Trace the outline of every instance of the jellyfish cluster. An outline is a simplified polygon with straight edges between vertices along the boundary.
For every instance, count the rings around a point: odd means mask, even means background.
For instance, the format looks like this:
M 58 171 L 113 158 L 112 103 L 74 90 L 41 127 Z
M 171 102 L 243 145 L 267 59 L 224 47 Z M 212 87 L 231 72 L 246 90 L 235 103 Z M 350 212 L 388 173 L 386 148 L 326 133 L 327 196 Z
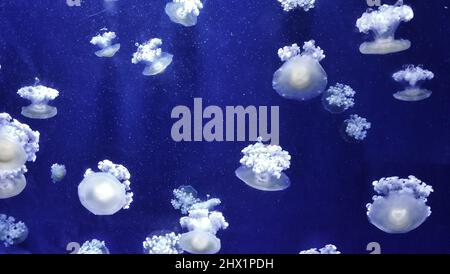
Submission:
M 28 229 L 24 222 L 16 221 L 14 217 L 9 217 L 4 214 L 0 214 L 0 240 L 4 245 L 6 247 L 19 244 L 23 242 L 27 238 L 28 234 Z
M 14 119 L 7 113 L 0 113 L 0 199 L 4 199 L 16 196 L 22 192 L 26 185 L 26 180 L 24 174 L 28 171 L 25 164 L 27 161 L 34 162 L 36 159 L 36 154 L 39 150 L 39 139 L 40 135 L 38 131 L 33 131 L 29 126 Z
M 283 97 L 289 99 L 293 99 L 303 101 L 318 97 L 325 89 L 328 82 L 326 73 L 320 63 L 325 57 L 323 50 L 319 47 L 316 47 L 314 39 L 304 43 L 302 52 L 297 44 L 293 44 L 292 46 L 286 46 L 278 50 L 278 56 L 284 63 L 274 74 L 272 84 L 277 93 Z
M 66 169 L 65 165 L 57 164 L 53 164 L 51 167 L 51 178 L 54 184 L 55 183 L 61 181 L 65 177 L 66 173 Z
M 320 249 L 314 248 L 313 248 L 306 250 L 300 252 L 299 254 L 315 254 L 313 255 L 320 254 L 327 254 L 325 255 L 332 254 L 340 254 L 342 253 L 338 251 L 336 246 L 331 244 L 329 244 Z
M 197 17 L 200 15 L 200 11 L 203 7 L 201 0 L 172 0 L 172 2 L 167 3 L 165 7 L 165 12 L 169 17 L 172 22 L 183 25 L 183 26 L 188 27 L 195 26 L 197 23 Z
M 130 190 L 130 174 L 127 168 L 121 165 L 117 165 L 107 159 L 98 163 L 98 168 L 101 172 L 95 172 L 90 169 L 86 170 L 84 178 L 78 186 L 78 194 L 81 204 L 92 213 L 96 215 L 113 215 L 121 209 L 128 209 L 133 200 L 133 194 Z
M 423 81 L 430 80 L 434 78 L 434 73 L 428 70 L 421 67 L 422 66 L 406 65 L 404 69 L 393 74 L 392 77 L 395 81 L 400 82 L 405 82 L 409 84 L 403 91 L 400 91 L 393 94 L 394 98 L 403 101 L 420 101 L 426 99 L 430 97 L 433 91 L 421 88 L 421 84 Z
M 97 255 L 104 254 L 110 254 L 110 253 L 104 241 L 102 241 L 95 239 L 90 240 L 92 241 L 87 241 L 83 243 L 83 244 L 78 251 L 77 254 L 89 254 L 93 255 L 93 254 Z
M 93 37 L 90 41 L 90 43 L 100 48 L 101 49 L 97 51 L 96 50 L 95 55 L 99 57 L 108 57 L 106 58 L 112 57 L 119 51 L 120 47 L 120 43 L 113 44 L 112 41 L 117 38 L 116 33 L 114 32 L 109 31 L 105 28 L 104 28 L 102 29 L 101 29 L 99 34 Z
M 277 0 L 282 6 L 285 12 L 286 10 L 286 12 L 290 11 L 294 9 L 301 8 L 305 10 L 303 11 L 307 11 L 313 8 L 314 8 L 315 2 L 315 0 Z
M 133 54 L 132 61 L 133 64 L 144 63 L 146 66 L 142 73 L 143 75 L 148 76 L 156 75 L 164 72 L 167 67 L 171 64 L 173 59 L 173 55 L 162 51 L 160 47 L 162 44 L 162 40 L 158 38 L 153 38 L 142 44 L 136 43 L 137 51 Z
M 370 9 L 366 12 L 356 21 L 356 25 L 360 32 L 365 33 L 373 32 L 374 36 L 374 41 L 361 43 L 359 50 L 363 54 L 386 54 L 398 52 L 406 50 L 410 48 L 411 44 L 410 40 L 400 39 L 395 39 L 395 33 L 398 27 L 401 22 L 407 22 L 413 19 L 414 13 L 411 7 L 407 5 L 404 5 L 402 0 L 399 0 L 396 4 L 392 5 L 383 4 L 376 10 Z
M 169 232 L 161 235 L 154 235 L 147 237 L 143 243 L 144 254 L 182 254 L 183 250 L 180 245 L 180 241 L 181 235 L 173 232 Z
M 31 104 L 28 106 L 22 107 L 22 115 L 28 118 L 35 119 L 46 119 L 51 118 L 57 115 L 57 108 L 52 106 L 48 105 L 49 101 L 53 100 L 59 96 L 59 92 L 58 90 L 41 85 L 36 85 L 32 86 L 26 86 L 19 89 L 17 93 L 21 98 L 31 101 Z
M 368 131 L 371 127 L 371 123 L 367 121 L 367 119 L 360 116 L 356 114 L 352 114 L 349 118 L 344 121 L 344 128 L 346 140 L 351 140 L 360 141 L 364 140 L 367 136 Z
M 387 233 L 406 233 L 417 228 L 430 216 L 431 210 L 427 204 L 427 199 L 434 189 L 414 176 L 411 175 L 407 178 L 392 177 L 382 178 L 372 183 L 375 191 L 378 195 L 373 196 L 373 203 L 367 204 L 367 215 L 371 223 L 379 229 Z
M 354 97 L 356 93 L 350 86 L 338 83 L 334 86 L 329 87 L 327 91 L 323 94 L 322 101 L 325 109 L 332 113 L 341 113 L 347 110 L 355 105 Z

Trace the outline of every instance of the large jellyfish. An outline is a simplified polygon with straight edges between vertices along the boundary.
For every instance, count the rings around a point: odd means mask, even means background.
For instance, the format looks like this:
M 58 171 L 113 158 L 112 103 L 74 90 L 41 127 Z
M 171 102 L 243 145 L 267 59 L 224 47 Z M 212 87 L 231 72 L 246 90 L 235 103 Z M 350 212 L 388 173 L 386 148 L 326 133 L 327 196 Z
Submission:
M 341 113 L 347 110 L 355 105 L 354 96 L 356 93 L 350 86 L 339 83 L 338 82 L 335 86 L 331 86 L 323 95 L 322 100 L 323 105 L 326 110 L 332 113 Z
M 397 92 L 393 95 L 396 99 L 404 101 L 418 101 L 426 99 L 430 97 L 432 93 L 432 91 L 426 89 L 422 89 L 420 86 L 421 83 L 426 80 L 430 80 L 434 78 L 434 73 L 428 70 L 422 68 L 421 66 L 408 65 L 402 70 L 397 72 L 392 75 L 393 79 L 398 82 L 406 82 L 410 85 L 404 89 L 406 90 Z
M 306 11 L 308 11 L 310 9 L 314 8 L 315 0 L 278 0 L 278 1 L 282 6 L 285 12 L 286 11 L 290 11 L 297 8 L 302 8 Z
M 156 75 L 164 72 L 167 67 L 171 64 L 173 59 L 173 55 L 162 51 L 160 47 L 162 44 L 162 40 L 158 38 L 153 38 L 142 44 L 136 43 L 137 51 L 133 55 L 132 59 L 132 63 L 135 64 L 142 62 L 146 65 L 145 69 L 143 70 L 142 74 L 146 76 Z
M 329 244 L 324 247 L 319 249 L 315 248 L 313 248 L 306 250 L 300 252 L 299 254 L 341 254 L 341 252 L 337 250 L 337 248 L 335 245 Z
M 368 131 L 371 127 L 371 123 L 367 121 L 367 119 L 355 114 L 351 114 L 349 118 L 344 121 L 344 139 L 348 141 L 354 141 L 359 142 L 363 140 L 367 137 L 367 133 Z
M 95 215 L 113 215 L 121 209 L 128 209 L 132 201 L 133 194 L 130 190 L 130 173 L 124 166 L 115 164 L 108 160 L 105 160 L 98 163 L 98 167 L 101 172 L 94 172 L 89 168 L 85 173 L 84 178 L 78 187 L 78 196 L 83 206 Z
M 184 253 L 179 243 L 181 235 L 173 232 L 169 232 L 167 233 L 155 234 L 150 236 L 143 242 L 144 254 L 179 254 Z
M 93 37 L 90 41 L 91 44 L 98 46 L 101 49 L 97 51 L 96 50 L 95 55 L 99 57 L 111 57 L 115 55 L 116 53 L 120 48 L 120 43 L 112 44 L 112 40 L 113 40 L 117 37 L 115 32 L 108 31 L 105 27 L 100 31 L 101 33 Z
M 288 99 L 294 99 L 303 101 L 311 99 L 318 96 L 325 90 L 327 83 L 327 75 L 319 62 L 325 58 L 324 52 L 320 47 L 316 47 L 314 39 L 304 43 L 302 54 L 297 44 L 279 49 L 278 54 L 282 62 L 286 62 L 274 73 L 272 84 L 277 93 Z
M 165 7 L 165 12 L 169 17 L 171 21 L 175 23 L 180 24 L 186 27 L 195 26 L 197 22 L 197 18 L 200 13 L 200 11 L 203 7 L 201 0 L 172 0 L 172 2 L 167 3 Z
M 394 5 L 389 5 L 385 4 L 379 7 L 378 10 L 370 10 L 366 12 L 357 20 L 356 25 L 361 33 L 367 33 L 371 30 L 374 34 L 374 41 L 370 42 L 365 42 L 361 44 L 359 49 L 362 54 L 386 54 L 398 52 L 406 50 L 410 48 L 411 44 L 410 40 L 395 39 L 395 32 L 401 21 L 402 22 L 407 22 L 413 19 L 414 13 L 411 7 L 407 5 L 403 5 L 403 1 L 401 0 Z
M 411 175 L 406 179 L 396 177 L 381 178 L 379 181 L 373 181 L 374 190 L 380 195 L 373 195 L 373 203 L 367 204 L 367 215 L 371 223 L 382 231 L 389 233 L 406 233 L 418 227 L 430 216 L 431 212 L 430 208 L 426 204 L 428 196 L 433 192 L 433 188 L 415 177 Z
M 261 138 L 258 138 L 258 142 L 248 146 L 242 150 L 243 156 L 240 161 L 241 165 L 235 172 L 237 177 L 251 187 L 259 190 L 268 191 L 278 191 L 286 189 L 290 186 L 290 181 L 287 175 L 282 171 L 290 168 L 290 161 L 291 157 L 288 152 L 283 150 L 280 146 L 274 145 L 266 145 L 262 143 Z
M 104 241 L 96 240 L 98 239 L 92 239 L 94 240 L 84 242 L 83 244 L 78 251 L 77 254 L 110 254 L 110 253 Z
M 29 126 L 21 123 L 14 119 L 7 113 L 0 113 L 0 199 L 3 199 L 13 197 L 21 193 L 24 189 L 26 185 L 26 180 L 24 175 L 27 171 L 25 164 L 28 161 L 34 162 L 36 159 L 36 153 L 39 149 L 39 132 L 31 130 Z
M 20 221 L 16 222 L 15 218 L 7 216 L 3 214 L 0 214 L 0 241 L 7 247 L 12 245 L 16 245 L 21 243 L 27 238 L 28 234 L 28 229 L 24 222 Z
M 60 181 L 65 177 L 66 173 L 66 167 L 63 165 L 57 164 L 53 164 L 51 167 L 51 178 L 54 184 L 55 183 Z
M 48 102 L 54 99 L 59 96 L 59 91 L 45 86 L 39 85 L 32 86 L 28 86 L 24 87 L 18 90 L 17 94 L 23 98 L 31 101 L 31 105 L 22 108 L 21 114 L 26 117 L 34 119 L 46 119 L 51 118 L 57 115 L 57 108 L 52 106 L 48 106 Z M 37 83 L 39 81 L 37 78 Z

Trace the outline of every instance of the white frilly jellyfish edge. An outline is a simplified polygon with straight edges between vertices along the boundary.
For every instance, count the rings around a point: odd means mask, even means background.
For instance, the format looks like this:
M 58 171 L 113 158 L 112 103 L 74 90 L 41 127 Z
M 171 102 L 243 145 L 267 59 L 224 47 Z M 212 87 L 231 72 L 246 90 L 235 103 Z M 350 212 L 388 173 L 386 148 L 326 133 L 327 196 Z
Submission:
M 81 204 L 92 213 L 96 215 L 113 215 L 121 209 L 128 209 L 132 201 L 133 194 L 130 190 L 130 173 L 124 166 L 115 164 L 108 160 L 99 162 L 98 167 L 101 172 L 95 172 L 89 169 L 85 172 L 84 178 L 78 187 L 78 194 Z
M 197 23 L 197 18 L 200 14 L 200 11 L 203 7 L 201 0 L 173 0 L 165 5 L 165 12 L 169 17 L 172 22 L 183 25 L 183 26 L 188 27 L 195 26 Z
M 332 113 L 341 113 L 347 110 L 355 105 L 354 98 L 356 93 L 350 86 L 338 83 L 334 86 L 329 87 L 327 91 L 323 94 L 322 101 L 324 108 L 328 111 Z
M 28 234 L 28 229 L 26 225 L 20 221 L 16 222 L 15 217 L 9 217 L 3 214 L 0 214 L 0 242 L 3 242 L 4 246 L 8 247 L 8 246 L 20 244 L 22 242 L 27 238 Z
M 323 254 L 321 255 L 327 254 L 325 255 L 332 254 L 341 254 L 341 252 L 337 250 L 337 248 L 335 245 L 329 244 L 324 247 L 319 249 L 315 248 L 313 248 L 306 250 L 300 252 L 299 254 Z
M 179 254 L 184 253 L 182 249 L 179 242 L 181 237 L 181 235 L 173 232 L 169 232 L 161 235 L 155 235 L 147 237 L 145 241 L 143 242 L 144 254 Z
M 367 121 L 367 119 L 355 114 L 351 114 L 349 118 L 344 121 L 344 123 L 345 139 L 349 141 L 354 141 L 359 142 L 365 139 L 367 136 L 368 130 L 372 127 L 371 123 Z
M 97 35 L 93 37 L 90 41 L 91 44 L 98 46 L 101 49 L 97 51 L 96 50 L 95 55 L 99 57 L 108 57 L 106 58 L 112 57 L 119 51 L 120 47 L 120 43 L 112 44 L 112 41 L 117 38 L 116 34 L 115 32 L 107 31 L 107 29 L 102 29 L 100 34 Z
M 315 2 L 315 0 L 277 0 L 282 6 L 285 12 L 286 11 L 287 12 L 292 10 L 294 9 L 301 8 L 305 11 L 307 11 L 313 8 L 314 8 Z
M 153 38 L 142 44 L 136 43 L 137 51 L 133 55 L 131 62 L 134 64 L 143 63 L 146 65 L 142 73 L 143 75 L 148 76 L 156 75 L 164 72 L 167 67 L 171 64 L 173 59 L 173 55 L 162 51 L 160 47 L 162 44 L 162 40 L 158 38 Z
M 403 101 L 411 101 L 409 102 L 420 101 L 428 98 L 432 95 L 432 91 L 425 89 L 421 88 L 420 85 L 423 81 L 430 80 L 434 78 L 434 73 L 428 70 L 424 69 L 420 66 L 408 65 L 404 69 L 393 74 L 392 77 L 395 81 L 400 82 L 405 82 L 409 84 L 403 91 L 400 91 L 393 94 L 394 98 Z
M 378 195 L 373 196 L 373 203 L 367 204 L 367 215 L 371 223 L 382 231 L 389 233 L 406 233 L 420 226 L 431 214 L 431 209 L 426 204 L 428 196 L 433 192 L 433 188 L 412 175 L 405 179 L 397 177 L 382 178 L 372 183 L 375 191 Z
M 51 167 L 51 178 L 54 184 L 55 183 L 61 181 L 65 176 L 67 172 L 65 166 L 60 164 L 53 164 Z
M 20 97 L 31 101 L 31 104 L 28 106 L 22 107 L 22 115 L 28 118 L 37 119 L 46 119 L 51 118 L 57 115 L 57 108 L 52 106 L 48 105 L 49 101 L 53 100 L 59 96 L 59 91 L 55 89 L 40 85 L 33 86 L 28 86 L 20 88 L 17 93 Z
M 90 255 L 94 254 L 98 255 L 105 254 L 110 254 L 110 253 L 104 241 L 96 240 L 98 239 L 92 239 L 94 240 L 84 242 L 83 244 L 78 251 L 77 254 L 90 254 Z

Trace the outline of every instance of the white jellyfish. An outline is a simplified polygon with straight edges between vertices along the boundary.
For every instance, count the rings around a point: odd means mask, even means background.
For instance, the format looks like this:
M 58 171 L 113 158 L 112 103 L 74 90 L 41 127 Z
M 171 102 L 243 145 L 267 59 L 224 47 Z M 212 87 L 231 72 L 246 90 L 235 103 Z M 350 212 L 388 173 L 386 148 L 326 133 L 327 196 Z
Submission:
M 324 247 L 319 249 L 315 248 L 313 248 L 306 250 L 300 252 L 299 254 L 315 254 L 313 255 L 320 254 L 341 254 L 341 252 L 337 250 L 337 248 L 335 245 L 329 244 Z
M 150 236 L 143 242 L 144 254 L 179 254 L 184 253 L 179 243 L 181 235 L 173 232 L 167 232 L 169 233 L 155 234 Z
M 113 215 L 121 209 L 128 209 L 132 201 L 133 194 L 130 190 L 130 173 L 124 166 L 115 164 L 108 160 L 105 160 L 98 163 L 98 167 L 101 172 L 94 172 L 89 168 L 85 173 L 84 178 L 78 187 L 78 194 L 81 204 L 92 213 L 96 215 Z
M 169 17 L 171 21 L 175 23 L 180 24 L 186 27 L 195 26 L 197 22 L 197 18 L 200 13 L 200 11 L 203 7 L 201 0 L 172 0 L 172 2 L 167 3 L 165 7 L 165 12 Z
M 153 38 L 142 44 L 136 43 L 137 51 L 133 54 L 132 63 L 135 64 L 142 62 L 146 65 L 145 69 L 143 70 L 142 74 L 146 76 L 156 75 L 164 72 L 167 67 L 171 64 L 173 59 L 173 55 L 162 51 L 160 47 L 162 44 L 162 40 L 158 38 Z
M 311 99 L 318 96 L 325 90 L 327 83 L 327 75 L 319 62 L 325 58 L 324 52 L 320 47 L 316 47 L 314 39 L 304 43 L 302 54 L 297 44 L 293 44 L 292 46 L 287 46 L 278 50 L 278 55 L 283 62 L 285 62 L 274 74 L 272 84 L 277 93 L 283 97 L 289 99 L 294 99 L 303 101 Z
M 7 216 L 3 214 L 0 214 L 0 241 L 7 247 L 12 245 L 16 245 L 22 243 L 27 238 L 28 234 L 28 228 L 22 221 L 16 222 L 15 218 Z
M 344 129 L 345 133 L 344 138 L 348 141 L 356 141 L 358 142 L 363 140 L 367 137 L 367 133 L 368 131 L 371 127 L 371 123 L 367 121 L 367 119 L 355 114 L 351 114 L 349 118 L 344 121 Z
M 410 48 L 411 44 L 410 40 L 399 39 L 395 39 L 395 32 L 401 22 L 407 22 L 413 19 L 414 13 L 411 7 L 407 5 L 403 5 L 403 1 L 401 0 L 394 5 L 389 5 L 385 4 L 380 6 L 377 10 L 370 10 L 366 12 L 357 20 L 356 25 L 361 33 L 367 33 L 372 30 L 374 36 L 374 41 L 361 43 L 359 50 L 362 54 L 386 54 L 398 52 L 406 50 Z
M 21 123 L 14 119 L 7 113 L 0 113 L 0 199 L 4 199 L 16 196 L 22 192 L 26 185 L 26 180 L 24 175 L 27 171 L 25 164 L 28 161 L 34 162 L 36 159 L 36 153 L 39 149 L 39 132 L 31 130 L 29 126 Z
M 339 83 L 338 82 L 335 86 L 331 86 L 323 95 L 322 100 L 323 105 L 326 110 L 332 113 L 341 113 L 347 110 L 355 105 L 354 96 L 356 93 L 350 86 Z
M 95 255 L 102 254 L 110 254 L 110 253 L 104 241 L 96 240 L 98 239 L 92 239 L 94 240 L 84 242 L 83 244 L 78 251 L 77 254 L 97 254 Z
M 53 164 L 51 167 L 51 176 L 53 183 L 59 182 L 60 181 L 65 177 L 66 173 L 66 169 L 64 165 L 57 164 Z
M 288 152 L 283 150 L 280 146 L 274 145 L 266 145 L 262 143 L 262 139 L 258 137 L 258 142 L 243 149 L 242 152 L 244 155 L 240 160 L 241 165 L 235 172 L 237 177 L 251 187 L 259 190 L 268 191 L 278 191 L 286 189 L 290 186 L 290 181 L 287 175 L 282 171 L 290 168 L 290 161 L 291 157 Z
M 52 106 L 48 106 L 48 102 L 54 99 L 59 96 L 59 91 L 45 86 L 39 85 L 32 86 L 28 86 L 24 87 L 18 90 L 17 94 L 23 98 L 31 101 L 31 105 L 22 108 L 21 114 L 26 117 L 34 119 L 46 119 L 51 118 L 57 115 L 57 108 Z M 39 81 L 37 78 L 37 83 Z
M 172 206 L 176 209 L 180 209 L 182 214 L 187 214 L 188 212 L 194 204 L 201 202 L 201 201 L 197 196 L 197 192 L 192 186 L 188 185 L 189 186 L 181 186 L 178 188 L 173 190 L 173 193 L 174 197 L 171 201 Z
M 314 8 L 315 0 L 277 0 L 282 6 L 285 12 L 286 11 L 290 11 L 297 8 L 302 8 L 306 11 L 310 10 L 310 9 Z
M 382 231 L 389 233 L 406 233 L 420 226 L 431 214 L 431 209 L 426 204 L 428 196 L 433 192 L 433 188 L 415 177 L 411 175 L 406 179 L 396 177 L 381 178 L 379 181 L 373 181 L 374 190 L 380 195 L 373 195 L 373 203 L 367 204 L 367 215 L 371 223 Z
M 106 28 L 102 28 L 104 29 L 101 29 L 101 33 L 93 37 L 90 41 L 91 44 L 98 46 L 101 49 L 97 51 L 96 50 L 95 55 L 99 57 L 112 57 L 119 51 L 120 47 L 120 43 L 112 44 L 112 40 L 113 40 L 117 37 L 115 32 L 108 31 Z
M 426 99 L 430 97 L 433 91 L 421 88 L 420 85 L 424 80 L 430 80 L 434 78 L 434 73 L 428 70 L 422 68 L 421 66 L 408 65 L 402 70 L 397 72 L 392 75 L 393 79 L 398 82 L 406 82 L 410 85 L 404 89 L 406 90 L 397 92 L 393 94 L 394 98 L 404 101 L 418 101 Z

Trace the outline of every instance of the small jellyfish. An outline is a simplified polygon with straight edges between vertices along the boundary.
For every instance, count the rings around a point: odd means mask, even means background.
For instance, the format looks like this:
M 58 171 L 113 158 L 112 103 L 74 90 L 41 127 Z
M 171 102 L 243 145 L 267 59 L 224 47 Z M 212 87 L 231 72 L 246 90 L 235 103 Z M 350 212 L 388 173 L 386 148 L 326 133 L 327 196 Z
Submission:
M 161 233 L 156 233 L 147 237 L 145 241 L 143 242 L 144 254 L 179 254 L 183 253 L 183 249 L 180 246 L 180 239 L 181 235 L 173 232 L 163 232 Z
M 26 240 L 29 232 L 27 226 L 22 221 L 16 222 L 15 218 L 7 216 L 3 214 L 0 214 L 0 240 L 6 247 L 19 244 Z
M 426 99 L 430 97 L 432 93 L 432 91 L 426 89 L 422 89 L 420 86 L 421 83 L 426 80 L 430 80 L 434 78 L 434 73 L 428 70 L 422 68 L 421 66 L 408 65 L 402 70 L 397 72 L 392 75 L 393 79 L 398 82 L 406 82 L 410 85 L 404 89 L 406 90 L 397 92 L 393 94 L 394 98 L 403 101 L 418 101 Z
M 98 239 L 92 239 L 94 240 L 84 242 L 83 244 L 78 251 L 77 254 L 103 254 L 110 254 L 110 253 L 104 241 L 96 240 Z
M 53 183 L 59 182 L 60 181 L 65 177 L 66 173 L 66 169 L 64 165 L 57 164 L 53 164 L 51 167 L 51 176 Z
M 367 204 L 367 215 L 370 222 L 379 229 L 387 233 L 406 233 L 418 227 L 430 216 L 431 212 L 430 208 L 426 204 L 428 196 L 433 192 L 433 188 L 415 177 L 411 175 L 406 179 L 395 177 L 382 178 L 378 181 L 373 182 L 374 189 L 379 195 L 373 196 L 373 203 Z
M 156 75 L 164 72 L 167 67 L 171 64 L 173 59 L 173 55 L 162 51 L 160 47 L 162 44 L 162 40 L 158 38 L 153 38 L 142 44 L 136 43 L 137 51 L 133 54 L 132 61 L 133 64 L 137 64 L 141 62 L 145 64 L 146 66 L 142 73 L 143 75 L 148 76 Z
M 407 5 L 403 5 L 403 1 L 399 0 L 395 5 L 389 5 L 385 4 L 380 6 L 377 10 L 370 10 L 366 12 L 357 20 L 356 25 L 360 32 L 365 33 L 372 31 L 374 35 L 374 41 L 361 43 L 359 50 L 363 54 L 386 54 L 398 52 L 406 50 L 410 48 L 411 44 L 410 40 L 395 39 L 395 32 L 401 22 L 407 22 L 413 19 L 414 13 L 411 7 Z
M 325 89 L 327 84 L 327 75 L 323 68 L 319 62 L 326 57 L 320 47 L 316 47 L 314 39 L 304 43 L 303 49 L 303 53 L 300 53 L 300 49 L 297 44 L 279 49 L 278 55 L 284 63 L 274 74 L 272 83 L 274 88 L 278 94 L 285 98 L 303 101 L 314 98 L 321 94 Z
M 98 46 L 101 49 L 97 51 L 96 50 L 95 55 L 99 57 L 113 57 L 120 48 L 120 43 L 112 44 L 112 40 L 113 40 L 117 37 L 115 32 L 108 31 L 106 28 L 102 28 L 104 29 L 101 29 L 101 34 L 99 34 L 93 37 L 90 41 L 91 44 Z
M 175 23 L 180 24 L 186 27 L 195 26 L 197 23 L 197 18 L 200 13 L 200 11 L 203 7 L 201 0 L 172 0 L 172 2 L 167 3 L 165 7 L 165 12 L 169 17 L 171 21 Z
M 287 175 L 282 172 L 290 167 L 290 161 L 291 157 L 288 152 L 283 150 L 280 146 L 274 145 L 266 145 L 262 143 L 261 138 L 258 138 L 258 142 L 248 146 L 242 150 L 243 156 L 240 161 L 241 165 L 235 172 L 237 177 L 251 187 L 259 190 L 268 191 L 278 191 L 286 189 L 290 186 L 290 181 Z
M 286 11 L 287 12 L 297 8 L 303 8 L 305 12 L 313 8 L 314 8 L 315 0 L 278 0 L 278 1 L 282 6 L 285 12 Z
M 7 113 L 0 113 L 0 199 L 4 199 L 16 196 L 22 192 L 26 185 L 26 180 L 24 175 L 27 171 L 25 164 L 28 161 L 34 162 L 36 159 L 36 154 L 39 150 L 39 132 L 31 130 L 29 126 L 21 123 L 14 119 Z
M 341 252 L 337 250 L 337 248 L 335 245 L 329 244 L 324 247 L 319 249 L 315 248 L 313 248 L 306 250 L 300 252 L 299 254 L 315 254 L 313 255 L 320 254 L 327 254 L 325 255 L 332 254 L 341 254 Z
M 331 86 L 323 95 L 322 100 L 323 105 L 326 110 L 332 113 L 341 113 L 345 111 L 354 106 L 354 96 L 356 93 L 350 86 L 339 83 L 338 82 L 335 86 Z
M 197 196 L 197 192 L 192 186 L 188 185 L 189 186 L 181 186 L 178 188 L 173 190 L 173 193 L 174 197 L 171 201 L 172 206 L 176 209 L 180 209 L 182 214 L 187 214 L 188 212 L 194 204 L 201 202 L 201 201 Z
M 132 201 L 133 194 L 130 190 L 130 173 L 124 166 L 115 164 L 108 160 L 105 160 L 98 163 L 98 167 L 101 172 L 94 172 L 89 168 L 85 173 L 84 178 L 78 187 L 78 194 L 81 204 L 92 213 L 96 215 L 113 215 L 121 209 L 128 209 Z
M 367 121 L 367 119 L 359 116 L 355 114 L 351 114 L 349 118 L 344 121 L 344 139 L 348 141 L 354 141 L 359 142 L 363 140 L 367 137 L 367 133 L 368 131 L 371 127 L 371 123 Z
M 48 102 L 54 99 L 59 96 L 59 91 L 45 86 L 39 85 L 35 85 L 33 86 L 29 86 L 23 87 L 18 90 L 17 94 L 23 98 L 31 101 L 31 104 L 28 106 L 22 107 L 22 115 L 28 118 L 35 119 L 46 119 L 51 118 L 57 115 L 57 108 L 52 106 L 48 106 Z

